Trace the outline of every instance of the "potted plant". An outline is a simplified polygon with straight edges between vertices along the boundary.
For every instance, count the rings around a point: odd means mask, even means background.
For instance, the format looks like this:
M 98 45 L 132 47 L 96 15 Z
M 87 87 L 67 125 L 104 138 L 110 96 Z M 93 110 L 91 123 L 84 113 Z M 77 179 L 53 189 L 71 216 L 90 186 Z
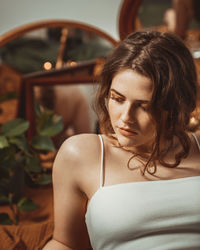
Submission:
M 26 137 L 26 132 L 29 126 L 29 122 L 25 119 L 19 118 L 10 121 L 0 126 L 0 204 L 7 204 L 10 208 L 13 215 L 11 219 L 7 213 L 0 213 L 0 224 L 18 224 L 20 211 L 31 211 L 37 209 L 39 206 L 32 201 L 29 197 L 25 196 L 24 191 L 26 186 L 32 186 L 45 185 L 51 183 L 51 176 L 48 174 L 46 169 L 41 166 L 41 159 L 40 155 L 51 151 L 55 151 L 55 148 L 51 138 L 62 130 L 63 126 L 61 117 L 55 115 L 53 111 L 44 109 L 36 103 L 36 135 L 29 142 Z

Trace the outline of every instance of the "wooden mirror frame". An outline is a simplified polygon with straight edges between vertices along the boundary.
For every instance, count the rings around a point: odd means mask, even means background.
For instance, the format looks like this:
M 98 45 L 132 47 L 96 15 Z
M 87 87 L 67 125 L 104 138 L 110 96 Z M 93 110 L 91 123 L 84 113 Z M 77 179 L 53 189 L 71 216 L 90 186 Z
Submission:
M 143 0 L 124 0 L 122 3 L 120 10 L 119 17 L 119 32 L 120 40 L 122 40 L 129 34 L 137 30 L 138 29 L 136 19 L 137 21 L 137 16 L 138 10 Z
M 95 76 L 84 77 L 84 76 L 76 77 L 78 76 L 70 76 L 69 72 L 72 70 L 77 72 L 85 67 L 94 68 L 97 63 L 94 59 L 92 62 L 81 63 L 79 65 L 72 67 L 64 67 L 58 70 L 56 69 L 50 70 L 46 72 L 44 71 L 23 75 L 22 80 L 22 88 L 20 98 L 19 108 L 18 112 L 19 116 L 22 116 L 30 122 L 28 133 L 28 138 L 31 139 L 35 132 L 35 122 L 34 101 L 33 90 L 34 86 L 51 86 L 60 84 L 64 85 L 73 84 L 86 84 L 95 82 Z M 57 27 L 63 27 L 78 28 L 88 32 L 90 32 L 108 41 L 115 47 L 119 42 L 103 31 L 90 25 L 79 22 L 72 21 L 66 20 L 48 20 L 36 22 L 29 23 L 13 29 L 10 31 L 0 36 L 0 47 L 1 47 L 15 39 L 29 32 L 44 28 Z
M 119 43 L 118 42 L 108 34 L 105 32 L 97 28 L 90 25 L 84 23 L 66 20 L 61 19 L 57 19 L 53 20 L 54 19 L 50 20 L 47 20 L 29 23 L 13 29 L 8 32 L 7 32 L 0 36 L 0 47 L 4 46 L 4 45 L 13 40 L 23 35 L 28 32 L 43 28 L 47 28 L 54 27 L 54 28 L 59 27 L 64 27 L 68 26 L 74 28 L 79 28 L 89 32 L 91 32 L 105 39 L 115 46 Z
M 75 66 L 71 67 L 71 66 L 64 67 L 61 69 L 55 69 L 47 71 L 28 74 L 23 76 L 22 83 L 22 89 L 19 106 L 19 117 L 25 117 L 29 122 L 29 128 L 27 134 L 29 141 L 34 136 L 35 132 L 35 122 L 34 95 L 34 87 L 37 86 L 46 87 L 59 85 L 84 84 L 96 84 L 98 76 L 71 76 L 71 73 L 75 73 L 85 69 L 94 72 L 94 67 L 95 69 L 96 64 L 94 60 L 86 62 L 79 63 Z

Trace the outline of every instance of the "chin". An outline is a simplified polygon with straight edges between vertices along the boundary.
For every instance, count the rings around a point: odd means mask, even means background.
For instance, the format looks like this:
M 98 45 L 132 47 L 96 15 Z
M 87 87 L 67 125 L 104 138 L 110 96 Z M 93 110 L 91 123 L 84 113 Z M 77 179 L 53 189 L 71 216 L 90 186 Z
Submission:
M 119 133 L 116 133 L 117 139 L 120 145 L 125 148 L 135 148 L 135 151 L 137 147 L 138 149 L 142 147 L 144 147 L 144 148 L 149 145 L 153 143 L 153 139 L 151 138 L 149 138 L 149 141 L 147 137 L 143 138 L 145 137 L 138 135 L 127 137 L 129 136 L 124 136 Z
M 130 137 L 126 137 L 119 134 L 116 134 L 117 136 L 118 141 L 121 146 L 124 147 L 133 147 L 138 146 L 138 140 L 136 138 Z

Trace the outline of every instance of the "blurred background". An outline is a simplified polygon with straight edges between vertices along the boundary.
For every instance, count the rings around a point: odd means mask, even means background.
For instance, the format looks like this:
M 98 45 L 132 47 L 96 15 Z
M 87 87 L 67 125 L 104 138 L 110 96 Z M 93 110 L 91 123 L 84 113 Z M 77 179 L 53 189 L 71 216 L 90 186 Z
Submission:
M 155 30 L 172 32 L 181 38 L 192 53 L 198 74 L 198 84 L 200 80 L 200 0 L 73 0 L 16 0 L 0 0 L 0 163 L 0 224 L 16 224 L 12 227 L 0 227 L 0 241 L 3 249 L 33 249 L 44 244 L 47 239 L 51 237 L 53 226 L 51 173 L 53 161 L 60 146 L 65 139 L 75 134 L 84 133 L 99 133 L 98 119 L 93 109 L 93 102 L 101 70 L 106 58 L 116 45 L 130 33 L 140 30 Z M 198 90 L 198 101 L 196 109 L 191 116 L 189 131 L 199 130 L 200 122 L 200 98 Z M 24 248 L 19 248 L 17 244 L 24 244 Z M 14 238 L 11 242 L 9 234 Z

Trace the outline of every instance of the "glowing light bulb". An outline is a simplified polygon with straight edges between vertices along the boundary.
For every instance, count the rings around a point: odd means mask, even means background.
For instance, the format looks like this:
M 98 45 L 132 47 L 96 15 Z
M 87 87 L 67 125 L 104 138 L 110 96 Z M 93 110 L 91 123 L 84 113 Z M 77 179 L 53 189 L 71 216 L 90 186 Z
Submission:
M 46 70 L 48 70 L 52 69 L 52 63 L 48 61 L 43 64 L 43 68 Z
M 70 66 L 74 66 L 78 64 L 76 63 L 78 62 L 72 61 L 70 62 Z

